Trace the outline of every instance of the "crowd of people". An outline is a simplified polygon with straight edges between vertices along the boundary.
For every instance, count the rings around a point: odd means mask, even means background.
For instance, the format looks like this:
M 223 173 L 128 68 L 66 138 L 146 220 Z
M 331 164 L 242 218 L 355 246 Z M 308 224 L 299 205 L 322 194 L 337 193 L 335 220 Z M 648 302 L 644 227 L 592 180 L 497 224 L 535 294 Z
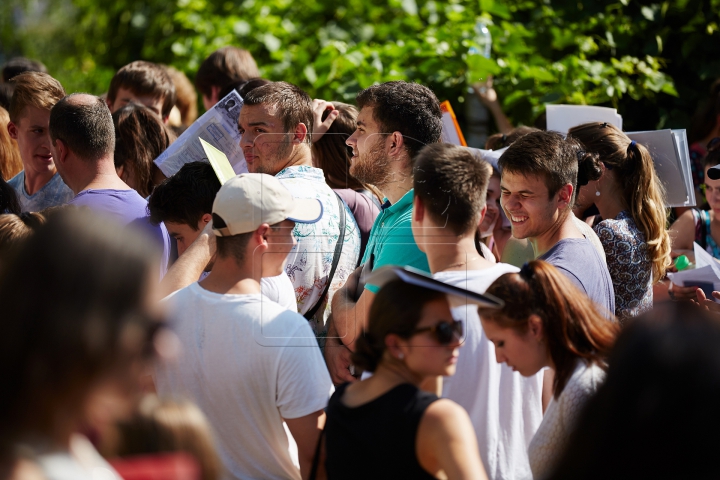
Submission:
M 426 86 L 399 80 L 360 90 L 353 105 L 313 98 L 294 84 L 263 79 L 250 52 L 224 46 L 201 63 L 194 84 L 178 69 L 138 60 L 119 69 L 104 94 L 70 93 L 38 62 L 18 57 L 5 64 L 0 91 L 0 412 L 0 477 L 11 479 L 329 479 L 380 478 L 519 479 L 676 477 L 713 478 L 714 403 L 720 399 L 719 306 L 703 289 L 666 280 L 678 254 L 692 255 L 694 243 L 720 260 L 720 142 L 717 124 L 703 126 L 691 148 L 700 208 L 669 211 L 650 150 L 608 123 L 592 122 L 573 127 L 567 134 L 512 125 L 492 99 L 501 132 L 488 138 L 487 150 L 503 150 L 496 162 L 466 147 L 442 143 L 442 113 L 437 96 Z M 247 171 L 222 183 L 207 158 L 191 159 L 169 178 L 153 162 L 197 119 L 198 93 L 206 111 L 234 90 L 244 100 L 236 122 Z M 474 90 L 487 105 L 492 83 Z

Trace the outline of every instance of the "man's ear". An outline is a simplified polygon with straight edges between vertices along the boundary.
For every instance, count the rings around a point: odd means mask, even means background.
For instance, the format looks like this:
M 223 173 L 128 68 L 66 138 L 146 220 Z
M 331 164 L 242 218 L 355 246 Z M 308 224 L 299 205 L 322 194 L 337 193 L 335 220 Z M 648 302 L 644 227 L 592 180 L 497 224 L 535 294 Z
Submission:
M 220 99 L 219 96 L 221 90 L 221 86 L 211 86 L 211 96 L 210 98 L 213 105 L 219 102 Z
M 392 157 L 398 157 L 403 155 L 406 151 L 403 135 L 398 131 L 391 133 L 386 140 L 386 144 L 388 155 Z
M 114 100 L 111 101 L 107 96 L 105 100 L 105 101 L 111 113 L 114 113 L 113 108 Z
M 303 123 L 298 123 L 295 128 L 293 134 L 293 138 L 292 142 L 296 144 L 301 144 L 305 142 L 307 138 L 308 133 L 307 126 Z
M 562 209 L 568 205 L 569 205 L 572 199 L 572 195 L 575 188 L 570 184 L 565 184 L 559 189 L 558 194 L 558 201 L 560 209 Z
M 14 122 L 10 121 L 7 125 L 7 129 L 10 137 L 15 140 L 17 141 L 19 134 L 18 129 Z
M 421 198 L 417 195 L 414 195 L 413 201 L 413 205 L 412 216 L 413 220 L 417 222 L 422 222 L 424 218 L 425 214 L 424 209 L 424 205 Z
M 212 221 L 212 216 L 210 213 L 206 213 L 204 214 L 203 214 L 200 220 L 200 224 L 201 223 L 203 227 Z
M 69 153 L 69 151 L 67 147 L 61 139 L 56 139 L 53 144 L 55 151 L 57 154 L 57 158 L 54 157 L 53 159 L 55 163 L 60 163 L 64 164 L 67 162 L 67 158 Z

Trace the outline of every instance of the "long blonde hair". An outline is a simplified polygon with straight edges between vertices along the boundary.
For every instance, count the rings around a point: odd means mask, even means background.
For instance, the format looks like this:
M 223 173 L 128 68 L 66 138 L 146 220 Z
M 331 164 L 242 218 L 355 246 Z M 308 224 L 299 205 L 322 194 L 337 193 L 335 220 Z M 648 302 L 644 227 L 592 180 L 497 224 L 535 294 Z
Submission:
M 6 182 L 18 173 L 23 170 L 23 166 L 18 146 L 15 140 L 10 137 L 7 128 L 10 118 L 8 111 L 0 106 L 0 175 Z
M 667 216 L 665 206 L 665 189 L 656 174 L 652 158 L 646 147 L 634 142 L 618 128 L 607 123 L 595 122 L 581 125 L 570 129 L 569 135 L 580 141 L 588 151 L 599 155 L 599 161 L 603 162 L 607 168 L 613 168 L 623 193 L 623 199 L 635 223 L 644 235 L 653 269 L 653 281 L 657 282 L 664 277 L 667 268 L 671 263 L 671 244 L 667 229 Z

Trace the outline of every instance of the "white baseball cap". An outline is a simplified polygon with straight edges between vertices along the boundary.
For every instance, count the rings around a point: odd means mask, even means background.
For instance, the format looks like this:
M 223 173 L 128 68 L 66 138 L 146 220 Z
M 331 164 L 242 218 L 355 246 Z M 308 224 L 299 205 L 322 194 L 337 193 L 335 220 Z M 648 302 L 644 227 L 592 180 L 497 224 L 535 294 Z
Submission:
M 212 211 L 214 219 L 213 231 L 216 235 L 226 237 L 255 231 L 259 226 L 265 223 L 271 225 L 279 223 L 287 219 L 299 223 L 315 223 L 322 217 L 323 209 L 322 203 L 317 199 L 295 199 L 276 177 L 265 174 L 257 173 L 244 173 L 234 177 L 223 184 L 214 201 Z M 216 215 L 224 224 L 216 221 Z

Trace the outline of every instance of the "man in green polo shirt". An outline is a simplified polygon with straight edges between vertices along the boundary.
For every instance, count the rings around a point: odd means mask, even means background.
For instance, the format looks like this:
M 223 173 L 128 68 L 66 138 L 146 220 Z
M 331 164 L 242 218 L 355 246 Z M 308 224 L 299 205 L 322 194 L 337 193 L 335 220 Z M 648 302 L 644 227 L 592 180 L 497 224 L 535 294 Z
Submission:
M 381 212 L 375 220 L 361 265 L 348 279 L 344 287 L 336 292 L 332 302 L 332 317 L 328 324 L 328 336 L 325 347 L 325 358 L 334 384 L 352 380 L 350 357 L 354 344 L 366 325 L 369 311 L 378 287 L 361 283 L 362 274 L 385 265 L 410 266 L 429 273 L 427 258 L 418 248 L 414 240 L 411 227 L 413 196 L 412 158 L 426 145 L 439 142 L 442 128 L 441 113 L 438 99 L 430 89 L 418 84 L 398 81 L 371 86 L 357 94 L 356 102 L 360 110 L 355 133 L 345 142 L 354 150 L 350 174 L 362 182 L 375 185 L 387 198 Z

